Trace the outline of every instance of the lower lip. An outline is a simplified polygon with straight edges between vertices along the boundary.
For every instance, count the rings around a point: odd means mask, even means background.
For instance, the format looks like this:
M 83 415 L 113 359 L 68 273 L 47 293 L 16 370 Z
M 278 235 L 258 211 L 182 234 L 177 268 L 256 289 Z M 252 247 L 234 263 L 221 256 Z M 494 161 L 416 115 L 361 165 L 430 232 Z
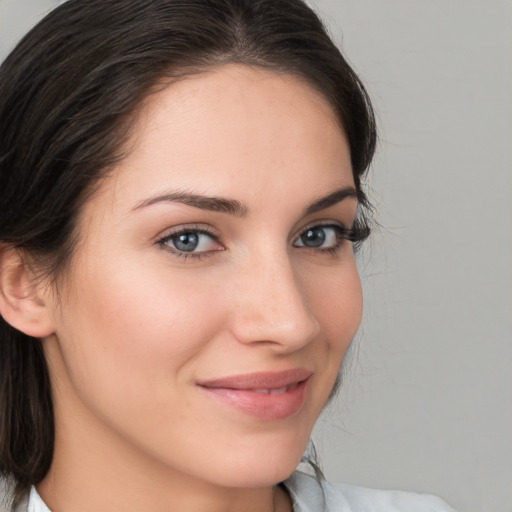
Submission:
M 273 394 L 259 393 L 249 390 L 241 390 L 237 389 L 201 387 L 208 395 L 244 413 L 257 418 L 269 420 L 283 419 L 293 415 L 301 409 L 305 401 L 307 380 L 301 382 L 294 388 L 286 392 L 279 394 Z

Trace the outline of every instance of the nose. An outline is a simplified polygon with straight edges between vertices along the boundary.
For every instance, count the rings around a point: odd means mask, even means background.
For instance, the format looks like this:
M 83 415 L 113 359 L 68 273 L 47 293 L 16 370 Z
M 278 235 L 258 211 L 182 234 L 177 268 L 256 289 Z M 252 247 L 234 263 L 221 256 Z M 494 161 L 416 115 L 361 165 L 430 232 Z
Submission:
M 237 274 L 237 296 L 231 322 L 231 332 L 240 343 L 266 344 L 283 353 L 299 350 L 320 334 L 320 325 L 313 312 L 310 294 L 305 283 L 301 282 L 298 272 L 294 269 L 287 254 L 283 254 L 279 256 L 260 253 L 244 264 Z

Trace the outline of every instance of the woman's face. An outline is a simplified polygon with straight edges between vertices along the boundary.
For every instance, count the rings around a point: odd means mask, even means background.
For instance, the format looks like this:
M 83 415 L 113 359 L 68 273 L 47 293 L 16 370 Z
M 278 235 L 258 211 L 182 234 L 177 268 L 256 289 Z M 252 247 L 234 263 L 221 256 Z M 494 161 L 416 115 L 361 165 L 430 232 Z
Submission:
M 271 485 L 287 477 L 298 463 L 314 424 L 331 391 L 344 354 L 360 323 L 361 291 L 351 243 L 345 239 L 357 209 L 347 141 L 329 104 L 316 92 L 292 76 L 233 65 L 180 81 L 149 97 L 139 117 L 129 154 L 83 208 L 79 221 L 80 240 L 60 290 L 60 300 L 51 306 L 56 333 L 43 341 L 52 377 L 57 425 L 55 463 L 76 461 L 98 467 L 139 468 L 224 486 L 253 487 Z

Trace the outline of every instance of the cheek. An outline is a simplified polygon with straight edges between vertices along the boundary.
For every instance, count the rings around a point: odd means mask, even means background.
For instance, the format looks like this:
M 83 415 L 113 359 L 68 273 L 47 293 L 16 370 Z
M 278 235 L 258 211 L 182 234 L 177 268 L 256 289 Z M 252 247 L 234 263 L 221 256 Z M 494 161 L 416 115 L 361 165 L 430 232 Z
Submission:
M 321 409 L 332 395 L 344 356 L 360 325 L 362 314 L 362 288 L 353 253 L 347 256 L 342 265 L 329 269 L 324 273 L 318 273 L 305 280 L 308 299 L 315 316 L 321 327 L 322 337 L 316 344 L 310 356 L 320 361 L 323 369 L 320 376 L 322 383 L 318 388 L 319 394 L 315 401 L 317 405 L 316 413 L 319 414 Z
M 150 383 L 149 375 L 163 383 L 186 379 L 188 365 L 218 329 L 221 316 L 203 287 L 188 279 L 186 273 L 176 275 L 161 269 L 155 271 L 153 267 L 135 268 L 126 261 L 114 269 L 105 264 L 100 272 L 87 272 L 87 278 L 77 282 L 87 283 L 66 302 L 66 311 L 62 314 L 61 330 L 57 333 L 69 373 L 78 386 L 115 395 L 121 390 L 127 396 L 132 391 L 139 396 Z
M 362 290 L 359 276 L 353 255 L 351 253 L 339 267 L 331 269 L 322 276 L 312 275 L 308 285 L 308 296 L 316 317 L 328 342 L 331 351 L 338 353 L 342 356 L 356 333 L 361 321 L 362 313 Z

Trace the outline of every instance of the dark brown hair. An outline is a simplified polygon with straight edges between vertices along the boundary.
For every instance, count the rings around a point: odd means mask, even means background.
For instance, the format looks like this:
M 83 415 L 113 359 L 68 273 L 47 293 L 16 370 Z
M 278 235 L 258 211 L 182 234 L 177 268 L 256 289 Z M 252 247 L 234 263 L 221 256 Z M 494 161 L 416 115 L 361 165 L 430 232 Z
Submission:
M 338 115 L 349 142 L 354 178 L 362 206 L 367 204 L 361 185 L 361 178 L 367 169 L 374 153 L 376 136 L 373 112 L 363 85 L 331 40 L 318 17 L 302 0 L 69 0 L 52 12 L 29 33 L 6 59 L 0 69 L 0 245 L 17 247 L 43 266 L 49 276 L 56 276 L 70 258 L 76 238 L 75 225 L 79 210 L 91 188 L 122 156 L 123 145 L 138 107 L 161 79 L 184 76 L 227 63 L 238 63 L 293 74 L 304 79 L 324 95 Z M 44 478 L 51 464 L 54 444 L 54 424 L 50 383 L 40 341 L 15 330 L 0 317 L 0 474 L 15 483 L 15 501 Z

